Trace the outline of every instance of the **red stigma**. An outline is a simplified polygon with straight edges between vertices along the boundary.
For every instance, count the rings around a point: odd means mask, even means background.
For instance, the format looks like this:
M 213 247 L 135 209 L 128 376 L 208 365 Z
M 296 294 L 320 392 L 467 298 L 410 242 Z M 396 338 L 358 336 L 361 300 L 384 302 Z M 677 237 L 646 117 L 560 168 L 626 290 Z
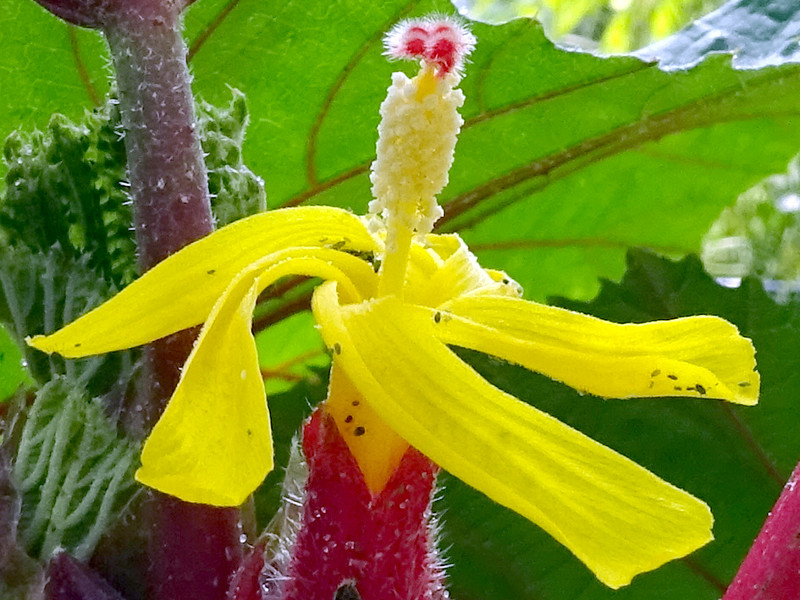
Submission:
M 453 71 L 460 71 L 466 57 L 474 47 L 475 39 L 463 25 L 455 19 L 447 17 L 432 19 L 407 21 L 399 24 L 390 32 L 386 39 L 387 54 L 394 58 L 421 59 L 436 67 L 437 76 L 442 77 Z
M 423 57 L 425 53 L 425 49 L 426 45 L 425 40 L 421 38 L 415 38 L 407 41 L 405 45 L 405 55 L 411 57 Z
M 430 61 L 438 64 L 445 73 L 450 71 L 455 64 L 456 60 L 457 49 L 454 43 L 447 39 L 438 39 L 428 51 L 427 57 Z

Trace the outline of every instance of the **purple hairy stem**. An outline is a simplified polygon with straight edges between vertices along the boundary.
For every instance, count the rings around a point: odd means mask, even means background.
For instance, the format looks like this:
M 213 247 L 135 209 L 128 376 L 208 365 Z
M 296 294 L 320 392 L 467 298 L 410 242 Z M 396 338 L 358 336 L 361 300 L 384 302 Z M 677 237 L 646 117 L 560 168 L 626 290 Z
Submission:
M 785 600 L 793 598 L 800 598 L 800 464 L 798 464 L 745 558 L 735 578 L 722 600 Z
M 193 101 L 186 59 L 187 50 L 181 35 L 181 12 L 192 0 L 35 0 L 51 12 L 77 25 L 99 28 L 106 36 L 115 68 L 125 140 L 140 268 L 144 272 L 187 244 L 212 232 L 213 225 L 203 153 L 195 127 Z M 231 574 L 237 569 L 242 558 L 238 510 L 191 504 L 157 493 L 140 517 L 148 531 L 146 586 L 148 600 L 221 600 L 225 595 Z M 133 406 L 125 407 L 124 426 L 133 437 L 144 437 L 161 414 L 178 381 L 181 368 L 191 350 L 197 331 L 184 331 L 150 344 L 145 350 L 145 364 Z M 106 573 L 110 580 L 125 579 L 118 573 Z
M 116 71 L 128 162 L 131 195 L 133 199 L 135 229 L 141 270 L 145 271 L 187 244 L 211 232 L 213 228 L 206 174 L 201 147 L 196 131 L 190 80 L 186 64 L 186 47 L 180 33 L 179 7 L 162 0 L 149 0 L 128 3 L 103 28 L 109 43 Z M 133 418 L 130 428 L 141 435 L 150 429 L 161 413 L 177 383 L 181 367 L 190 352 L 196 332 L 182 332 L 150 345 L 146 350 L 146 369 L 137 404 L 129 413 Z
M 169 496 L 157 494 L 155 506 L 157 512 L 151 545 L 158 558 L 152 562 L 150 577 L 150 593 L 147 597 L 156 600 L 220 600 L 226 597 L 230 579 L 241 563 L 243 551 L 239 538 L 241 534 L 239 512 L 233 509 L 223 509 L 200 504 L 190 504 Z
M 82 563 L 76 560 L 65 552 L 59 552 L 48 563 L 46 572 L 47 582 L 44 589 L 44 600 L 125 600 L 122 596 L 98 574 Z
M 145 271 L 187 244 L 211 232 L 213 228 L 205 167 L 200 142 L 195 129 L 194 111 L 186 60 L 186 47 L 180 33 L 179 13 L 163 8 L 168 2 L 132 3 L 148 5 L 146 10 L 121 19 L 104 29 L 110 46 L 116 69 L 134 209 L 134 224 L 139 248 L 141 269 Z
M 213 224 L 203 155 L 196 129 L 190 82 L 186 61 L 186 47 L 180 33 L 180 5 L 160 0 L 128 1 L 104 27 L 116 70 L 134 210 L 134 222 L 141 269 L 145 271 L 189 243 L 211 232 Z M 230 576 L 237 569 L 242 557 L 238 511 L 188 503 L 156 493 L 151 516 L 152 533 L 149 539 L 151 564 L 148 576 L 149 597 L 155 600 L 219 600 L 224 598 Z M 145 370 L 132 414 L 139 416 L 141 430 L 148 431 L 160 414 L 176 386 L 182 366 L 191 350 L 197 332 L 185 331 L 152 343 L 145 351 Z

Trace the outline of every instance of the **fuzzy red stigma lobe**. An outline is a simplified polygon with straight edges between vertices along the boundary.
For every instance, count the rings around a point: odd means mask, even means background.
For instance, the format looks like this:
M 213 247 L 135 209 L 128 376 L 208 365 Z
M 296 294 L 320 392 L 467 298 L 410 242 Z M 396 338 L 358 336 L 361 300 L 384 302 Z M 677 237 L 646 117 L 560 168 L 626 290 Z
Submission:
M 437 76 L 442 77 L 453 71 L 459 72 L 462 68 L 467 55 L 471 52 L 475 44 L 475 38 L 460 21 L 451 17 L 438 17 L 428 19 L 410 20 L 402 22 L 393 28 L 386 38 L 386 54 L 393 58 L 412 59 L 423 60 L 435 67 Z

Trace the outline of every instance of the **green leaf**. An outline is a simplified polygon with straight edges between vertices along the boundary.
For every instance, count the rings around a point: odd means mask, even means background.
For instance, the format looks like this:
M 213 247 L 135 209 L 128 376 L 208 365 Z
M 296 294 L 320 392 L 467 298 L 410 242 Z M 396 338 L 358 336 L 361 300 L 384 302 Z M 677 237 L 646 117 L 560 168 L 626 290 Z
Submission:
M 800 7 L 794 0 L 770 0 L 766 3 L 752 0 L 732 0 L 714 12 L 699 19 L 668 39 L 644 49 L 637 54 L 644 58 L 658 58 L 664 68 L 683 69 L 693 66 L 711 54 L 724 52 L 734 54 L 733 63 L 739 69 L 754 69 L 800 61 L 800 48 L 795 40 L 800 33 Z
M 789 65 L 747 73 L 734 70 L 727 56 L 715 56 L 686 73 L 664 73 L 654 65 L 629 57 L 606 59 L 554 48 L 534 22 L 518 21 L 501 26 L 473 25 L 480 42 L 464 79 L 466 123 L 449 185 L 441 199 L 450 204 L 445 229 L 458 228 L 479 251 L 485 264 L 507 269 L 538 299 L 554 293 L 587 298 L 596 292 L 597 277 L 617 278 L 622 274 L 624 249 L 635 244 L 682 254 L 699 250 L 699 239 L 724 205 L 764 176 L 784 169 L 800 138 L 798 66 Z M 414 67 L 388 64 L 382 54 L 381 34 L 400 18 L 443 8 L 431 1 L 365 3 L 355 0 L 316 4 L 305 2 L 202 0 L 191 7 L 185 19 L 196 92 L 216 105 L 228 101 L 230 85 L 246 93 L 254 117 L 245 148 L 252 170 L 265 179 L 270 207 L 300 202 L 335 204 L 362 211 L 370 198 L 367 170 L 373 156 L 379 105 L 393 69 Z M 3 29 L 11 63 L 25 82 L 3 82 L 15 92 L 2 101 L 8 113 L 32 106 L 53 107 L 52 96 L 60 98 L 58 109 L 72 115 L 85 104 L 65 27 L 35 7 L 18 8 L 14 2 L 15 26 Z M 29 23 L 51 55 L 45 73 L 53 62 L 64 70 L 52 83 L 33 73 L 23 54 L 29 50 L 12 37 Z M 776 51 L 794 38 L 783 29 L 769 40 Z M 89 56 L 97 40 L 78 38 L 78 53 Z M 63 97 L 65 73 L 71 73 L 73 95 Z M 1 121 L 10 129 L 22 120 L 18 116 Z
M 19 346 L 33 379 L 43 383 L 58 375 L 65 375 L 79 388 L 86 388 L 90 394 L 103 394 L 120 378 L 129 379 L 132 359 L 129 352 L 74 361 L 66 361 L 56 356 L 48 356 L 23 345 L 24 338 L 32 332 L 56 330 L 111 295 L 109 286 L 96 271 L 89 266 L 89 256 L 78 259 L 68 256 L 56 245 L 46 253 L 36 254 L 26 247 L 0 247 L 0 321 L 5 322 Z
M 266 194 L 263 181 L 244 164 L 242 149 L 249 120 L 249 112 L 244 94 L 236 89 L 231 89 L 230 93 L 232 97 L 227 106 L 219 108 L 201 100 L 197 104 L 198 130 L 208 172 L 208 181 L 213 213 L 220 227 L 247 216 L 266 210 Z
M 46 254 L 56 245 L 68 258 L 84 261 L 113 287 L 121 287 L 131 282 L 138 274 L 135 240 L 131 226 L 132 212 L 126 185 L 127 165 L 119 112 L 116 101 L 111 100 L 74 123 L 59 113 L 52 117 L 45 131 L 14 132 L 4 141 L 3 158 L 8 170 L 5 177 L 6 187 L 0 198 L 0 242 L 15 247 L 26 246 L 35 253 Z M 266 204 L 263 182 L 243 164 L 242 146 L 249 118 L 246 100 L 239 90 L 231 90 L 229 105 L 219 108 L 201 100 L 197 107 L 198 132 L 206 158 L 212 207 L 220 225 L 265 210 Z
M 18 345 L 0 323 L 0 402 L 2 402 L 10 396 L 22 385 L 30 385 L 32 381 L 23 363 L 22 354 Z
M 62 113 L 73 119 L 79 118 L 85 109 L 100 103 L 108 88 L 107 65 L 105 46 L 99 33 L 67 25 L 48 13 L 32 1 L 0 0 L 0 39 L 3 50 L 3 67 L 0 71 L 0 87 L 3 91 L 0 107 L 0 139 L 4 139 L 10 131 L 19 127 L 26 129 L 45 127 L 53 113 Z
M 617 278 L 622 274 L 625 247 L 638 244 L 681 254 L 699 250 L 699 239 L 721 209 L 739 193 L 764 176 L 784 169 L 800 138 L 800 120 L 796 117 L 800 69 L 794 65 L 748 73 L 732 69 L 729 57 L 715 56 L 690 72 L 669 73 L 631 57 L 605 59 L 555 48 L 533 22 L 518 21 L 501 26 L 473 25 L 479 41 L 462 86 L 468 98 L 463 113 L 467 121 L 456 151 L 456 161 L 441 200 L 449 204 L 444 229 L 459 229 L 480 252 L 483 264 L 505 268 L 537 299 L 555 293 L 587 298 L 596 291 L 597 276 Z M 414 67 L 388 64 L 381 55 L 381 34 L 400 17 L 431 11 L 433 3 L 368 3 L 346 0 L 316 11 L 307 3 L 237 3 L 210 0 L 198 3 L 187 18 L 187 32 L 195 50 L 192 61 L 196 89 L 214 101 L 229 84 L 246 91 L 254 117 L 247 144 L 252 169 L 265 178 L 270 206 L 308 202 L 340 205 L 363 211 L 370 197 L 367 169 L 373 156 L 379 105 L 393 70 Z
M 327 369 L 330 362 L 327 349 L 314 325 L 313 318 L 309 311 L 304 311 L 281 321 L 265 330 L 256 338 L 261 366 L 268 395 L 292 389 L 298 381 L 306 380 L 311 385 L 319 383 L 316 369 Z
M 38 352 L 24 344 L 23 339 L 32 332 L 54 331 L 110 296 L 112 288 L 90 264 L 90 254 L 77 259 L 68 256 L 56 245 L 45 253 L 36 254 L 26 247 L 0 247 L 0 321 L 5 322 L 18 344 L 29 372 L 35 381 L 41 384 L 63 376 L 72 387 L 89 397 L 106 396 L 111 404 L 118 403 L 123 397 L 136 369 L 139 350 L 135 349 L 72 361 Z
M 119 437 L 106 420 L 102 405 L 71 389 L 72 385 L 64 379 L 55 379 L 40 389 L 33 404 L 27 411 L 25 424 L 22 430 L 14 463 L 14 476 L 22 495 L 22 510 L 19 525 L 19 535 L 29 554 L 46 560 L 59 547 L 65 548 L 80 560 L 88 559 L 96 543 L 135 491 L 133 473 L 138 461 L 138 448 Z
M 777 306 L 755 280 L 747 280 L 739 290 L 722 289 L 705 272 L 696 256 L 674 263 L 649 253 L 634 250 L 628 256 L 628 270 L 621 284 L 605 282 L 598 297 L 590 303 L 559 301 L 567 307 L 615 321 L 634 322 L 698 314 L 716 314 L 731 320 L 754 342 L 763 383 L 761 401 L 756 407 L 739 407 L 712 400 L 662 399 L 638 400 L 607 400 L 581 395 L 560 384 L 511 365 L 473 353 L 464 354 L 490 381 L 647 467 L 661 477 L 708 502 L 715 516 L 714 541 L 691 556 L 650 573 L 638 576 L 629 587 L 614 591 L 605 588 L 569 553 L 533 525 L 490 502 L 451 477 L 445 475 L 443 498 L 437 507 L 444 514 L 443 543 L 454 566 L 449 573 L 454 597 L 507 598 L 662 600 L 715 600 L 723 593 L 797 460 L 796 434 L 799 423 L 796 407 L 800 399 L 796 361 L 800 348 L 800 304 Z
M 13 132 L 5 141 L 3 159 L 8 168 L 6 187 L 0 201 L 0 218 L 7 244 L 14 246 L 26 246 L 36 253 L 46 253 L 56 244 L 66 256 L 77 260 L 83 257 L 98 275 L 114 285 L 130 282 L 136 275 L 135 246 L 130 228 L 131 212 L 126 191 L 121 184 L 126 175 L 124 146 L 117 131 L 120 117 L 116 105 L 108 102 L 104 107 L 86 115 L 76 123 L 59 114 L 53 115 L 44 133 L 36 130 L 30 133 Z

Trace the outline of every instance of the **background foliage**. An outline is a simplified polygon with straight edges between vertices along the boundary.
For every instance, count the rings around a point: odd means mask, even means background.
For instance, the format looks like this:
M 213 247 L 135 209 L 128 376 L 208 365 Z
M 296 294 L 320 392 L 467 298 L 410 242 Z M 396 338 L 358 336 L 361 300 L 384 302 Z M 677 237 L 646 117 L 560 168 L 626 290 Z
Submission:
M 457 0 L 453 3 L 476 20 L 494 23 L 502 23 L 518 17 L 537 18 L 543 23 L 548 34 L 553 39 L 586 48 L 597 48 L 605 52 L 627 52 L 664 38 L 678 30 L 693 19 L 722 5 L 723 0 Z
M 447 208 L 440 230 L 459 230 L 486 266 L 505 269 L 524 285 L 527 298 L 563 297 L 560 303 L 615 320 L 641 320 L 701 313 L 721 314 L 755 340 L 765 390 L 759 407 L 742 409 L 683 399 L 614 402 L 579 396 L 560 385 L 482 356 L 467 355 L 492 381 L 624 453 L 709 502 L 717 516 L 716 541 L 689 558 L 639 578 L 613 597 L 629 599 L 719 598 L 800 453 L 795 437 L 797 304 L 776 305 L 753 279 L 734 292 L 717 286 L 692 257 L 676 263 L 628 247 L 644 247 L 674 256 L 700 252 L 702 237 L 725 206 L 766 176 L 783 171 L 800 144 L 800 73 L 793 53 L 784 53 L 781 64 L 756 70 L 736 70 L 729 55 L 712 55 L 690 70 L 667 71 L 637 57 L 602 58 L 555 48 L 535 22 L 520 20 L 501 26 L 474 24 L 479 43 L 462 86 L 467 96 L 465 120 L 450 183 L 440 198 Z M 379 105 L 394 69 L 381 54 L 381 34 L 401 17 L 451 9 L 445 2 L 390 0 L 378 3 L 358 1 L 198 0 L 186 15 L 186 28 L 195 92 L 208 103 L 199 105 L 212 179 L 218 187 L 217 217 L 223 222 L 260 208 L 264 188 L 269 207 L 325 202 L 363 212 L 370 197 L 367 171 L 374 154 Z M 102 101 L 108 90 L 107 58 L 97 35 L 58 23 L 31 2 L 0 0 L 0 39 L 4 52 L 0 74 L 0 135 L 20 130 L 6 146 L 4 249 L 4 289 L 17 290 L 27 275 L 35 303 L 45 303 L 43 285 L 32 266 L 74 251 L 71 266 L 59 270 L 67 279 L 81 272 L 102 282 L 98 295 L 127 280 L 131 249 L 121 242 L 119 260 L 99 261 L 74 215 L 95 215 L 124 242 L 118 223 L 125 206 L 122 164 L 112 159 L 120 147 L 112 114 Z M 450 559 L 453 596 L 462 599 L 611 598 L 584 567 L 537 529 L 446 476 L 439 508 L 443 513 L 442 543 Z M 260 337 L 263 364 L 270 381 L 278 461 L 285 462 L 291 437 L 310 406 L 323 398 L 324 382 L 315 368 L 327 360 L 305 312 L 283 319 L 304 305 L 305 284 L 288 282 L 283 300 L 268 300 L 259 308 L 262 325 L 279 322 Z M 35 183 L 33 195 L 56 203 L 52 224 L 60 239 L 20 233 L 28 221 L 14 216 L 19 188 Z M 0 350 L 1 382 L 11 390 L 23 375 L 12 349 Z M 277 470 L 258 494 L 258 516 L 264 523 L 277 504 Z M 6 290 L 2 314 L 15 338 L 50 325 L 13 317 Z M 64 173 L 89 177 L 79 188 L 97 200 L 86 213 L 79 212 L 88 195 L 64 193 Z M 749 23 L 755 9 L 747 1 L 728 4 L 730 22 Z M 40 385 L 55 373 L 68 378 L 64 365 L 30 364 Z M 660 50 L 663 68 L 690 39 L 677 37 Z M 770 32 L 770 48 L 785 47 L 793 33 Z M 790 23 L 797 16 L 788 8 L 780 17 Z M 114 368 L 133 369 L 134 358 Z M 694 48 L 697 63 L 708 49 Z

